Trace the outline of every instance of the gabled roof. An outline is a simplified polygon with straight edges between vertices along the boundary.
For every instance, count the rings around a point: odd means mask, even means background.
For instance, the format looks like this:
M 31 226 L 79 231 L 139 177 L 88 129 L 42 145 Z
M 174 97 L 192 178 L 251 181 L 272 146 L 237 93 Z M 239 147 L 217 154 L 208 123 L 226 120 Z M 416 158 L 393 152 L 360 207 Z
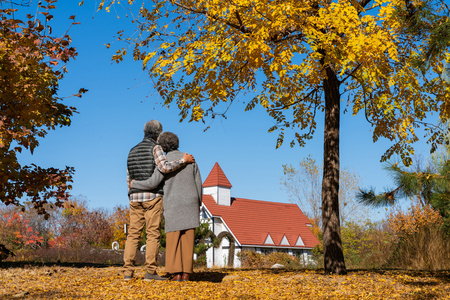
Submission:
M 218 205 L 211 195 L 203 195 L 203 203 L 211 214 L 216 217 L 221 217 L 241 245 L 246 246 L 262 246 L 283 247 L 312 248 L 319 242 L 307 225 L 309 221 L 297 205 L 293 204 L 244 199 L 240 198 L 232 198 L 231 206 Z M 297 242 L 300 236 L 304 246 Z M 271 240 L 274 242 L 270 245 L 266 242 Z M 289 245 L 285 244 L 287 239 Z
M 216 162 L 211 171 L 206 179 L 203 184 L 203 187 L 208 187 L 217 186 L 231 188 L 232 186 L 231 184 L 225 175 L 223 171 L 217 162 Z

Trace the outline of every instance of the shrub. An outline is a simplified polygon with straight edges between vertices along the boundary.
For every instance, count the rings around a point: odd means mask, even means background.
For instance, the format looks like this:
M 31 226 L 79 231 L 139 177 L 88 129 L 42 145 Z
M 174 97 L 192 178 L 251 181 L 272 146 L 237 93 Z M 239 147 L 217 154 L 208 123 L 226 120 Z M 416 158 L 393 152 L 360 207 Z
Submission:
M 413 233 L 397 241 L 391 259 L 390 263 L 392 267 L 416 270 L 428 270 L 432 271 L 441 270 L 446 270 L 450 269 L 450 240 L 446 237 L 445 233 L 441 228 L 434 226 L 430 227 L 422 227 Z
M 390 228 L 395 238 L 392 244 L 392 254 L 389 261 L 391 267 L 419 270 L 441 270 L 450 268 L 450 239 L 443 229 L 443 220 L 438 211 L 434 210 L 430 205 L 423 206 L 416 204 L 411 207 L 406 213 L 399 211 L 390 214 L 389 219 Z
M 341 229 L 342 241 L 344 255 L 347 267 L 355 269 L 378 268 L 385 266 L 389 258 L 390 248 L 393 239 L 391 234 L 388 232 L 386 224 L 383 222 L 377 223 L 367 220 L 364 224 L 360 224 L 351 222 L 346 223 Z
M 254 252 L 254 251 L 245 250 L 237 253 L 238 258 L 240 259 L 242 268 L 269 268 L 276 264 L 280 264 L 289 269 L 296 269 L 304 267 L 303 261 L 299 257 L 293 256 L 283 252 L 274 252 L 266 255 Z
M 264 255 L 253 251 L 244 250 L 237 253 L 237 255 L 241 262 L 241 267 L 246 268 L 260 268 L 264 267 Z
M 113 241 L 113 233 L 111 229 L 111 225 L 108 219 L 107 212 L 102 210 L 89 210 L 85 201 L 78 199 L 71 199 L 65 203 L 57 233 L 54 235 L 60 238 L 57 246 L 65 248 L 76 248 L 95 247 L 100 246 L 105 247 L 109 247 Z
M 32 248 L 36 247 L 42 243 L 43 239 L 30 225 L 30 220 L 20 211 L 11 210 L 9 211 L 2 211 L 0 215 L 0 244 L 4 244 L 8 250 L 16 250 L 24 248 Z
M 282 265 L 286 268 L 291 269 L 296 269 L 302 267 L 303 265 L 299 258 L 296 257 L 283 252 L 274 252 L 269 254 L 264 257 L 265 258 L 266 266 L 270 267 L 277 263 Z
M 206 267 L 207 263 L 206 262 L 206 254 L 200 254 L 202 255 L 198 255 L 196 260 L 194 260 L 194 267 L 199 268 L 201 268 Z

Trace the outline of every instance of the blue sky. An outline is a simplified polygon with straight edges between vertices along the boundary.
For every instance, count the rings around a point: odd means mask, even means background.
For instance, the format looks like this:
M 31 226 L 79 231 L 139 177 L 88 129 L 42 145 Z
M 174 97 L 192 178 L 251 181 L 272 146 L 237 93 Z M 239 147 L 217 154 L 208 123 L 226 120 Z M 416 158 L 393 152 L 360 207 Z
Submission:
M 116 32 L 130 25 L 129 19 L 123 18 L 118 19 L 115 13 L 96 12 L 94 1 L 87 1 L 81 8 L 76 1 L 59 1 L 51 24 L 56 32 L 63 32 L 70 23 L 68 17 L 73 14 L 81 24 L 73 27 L 69 33 L 79 54 L 67 67 L 69 72 L 60 84 L 60 96 L 67 96 L 76 93 L 80 87 L 90 90 L 81 98 L 69 98 L 64 103 L 77 107 L 79 113 L 72 118 L 72 125 L 52 131 L 42 140 L 32 156 L 27 154 L 21 156 L 21 163 L 35 163 L 43 167 L 56 167 L 63 168 L 67 165 L 75 167 L 72 195 L 77 197 L 81 195 L 92 208 L 111 208 L 118 205 L 127 205 L 126 170 L 126 160 L 129 149 L 142 140 L 144 122 L 157 118 L 163 125 L 163 129 L 178 134 L 180 141 L 180 150 L 194 154 L 204 180 L 217 161 L 233 186 L 230 194 L 234 197 L 289 203 L 288 195 L 281 190 L 282 164 L 296 165 L 309 154 L 320 163 L 323 155 L 323 119 L 318 119 L 318 127 L 313 140 L 308 141 L 305 147 L 289 147 L 289 139 L 280 149 L 275 149 L 277 134 L 266 132 L 273 124 L 272 119 L 260 108 L 245 113 L 243 103 L 234 103 L 227 115 L 227 119 L 217 119 L 210 124 L 179 122 L 178 110 L 174 108 L 168 109 L 157 104 L 160 100 L 140 62 L 136 62 L 129 56 L 120 65 L 110 60 L 118 46 L 113 43 Z M 390 179 L 383 170 L 380 158 L 390 145 L 389 141 L 382 140 L 372 143 L 372 130 L 363 115 L 354 117 L 348 112 L 341 118 L 341 166 L 352 170 L 360 176 L 362 187 L 374 186 L 378 192 L 391 185 Z M 427 155 L 428 147 L 423 141 L 416 145 L 416 153 Z M 111 49 L 106 48 L 106 43 L 111 43 Z M 208 124 L 212 128 L 203 132 Z

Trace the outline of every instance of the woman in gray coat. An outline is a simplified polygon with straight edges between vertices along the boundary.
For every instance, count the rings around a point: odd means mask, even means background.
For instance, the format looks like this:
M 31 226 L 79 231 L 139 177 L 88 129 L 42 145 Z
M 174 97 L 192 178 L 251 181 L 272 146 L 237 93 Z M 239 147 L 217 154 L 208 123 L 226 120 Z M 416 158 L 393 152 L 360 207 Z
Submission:
M 176 171 L 164 175 L 155 169 L 155 171 L 149 179 L 142 181 L 132 181 L 130 186 L 143 190 L 150 190 L 158 186 L 159 183 L 164 180 L 164 189 L 163 202 L 165 221 L 166 245 L 166 263 L 165 268 L 166 272 L 174 275 L 172 280 L 177 281 L 189 281 L 189 274 L 193 272 L 193 260 L 194 238 L 195 227 L 200 226 L 199 215 L 202 198 L 202 182 L 197 163 L 191 163 Z M 184 153 L 178 150 L 179 142 L 178 138 L 174 133 L 168 132 L 162 132 L 158 139 L 158 143 L 166 153 L 167 159 L 169 161 L 181 159 Z

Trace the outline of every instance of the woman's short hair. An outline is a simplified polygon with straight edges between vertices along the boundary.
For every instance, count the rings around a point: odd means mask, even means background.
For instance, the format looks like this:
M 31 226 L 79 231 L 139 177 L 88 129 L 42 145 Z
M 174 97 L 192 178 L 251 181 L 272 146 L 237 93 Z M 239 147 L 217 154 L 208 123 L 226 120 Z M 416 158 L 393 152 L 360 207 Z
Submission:
M 176 134 L 175 134 L 171 132 L 163 132 L 159 135 L 158 139 L 158 143 L 163 149 L 165 153 L 175 150 L 177 150 L 179 146 L 179 140 Z

